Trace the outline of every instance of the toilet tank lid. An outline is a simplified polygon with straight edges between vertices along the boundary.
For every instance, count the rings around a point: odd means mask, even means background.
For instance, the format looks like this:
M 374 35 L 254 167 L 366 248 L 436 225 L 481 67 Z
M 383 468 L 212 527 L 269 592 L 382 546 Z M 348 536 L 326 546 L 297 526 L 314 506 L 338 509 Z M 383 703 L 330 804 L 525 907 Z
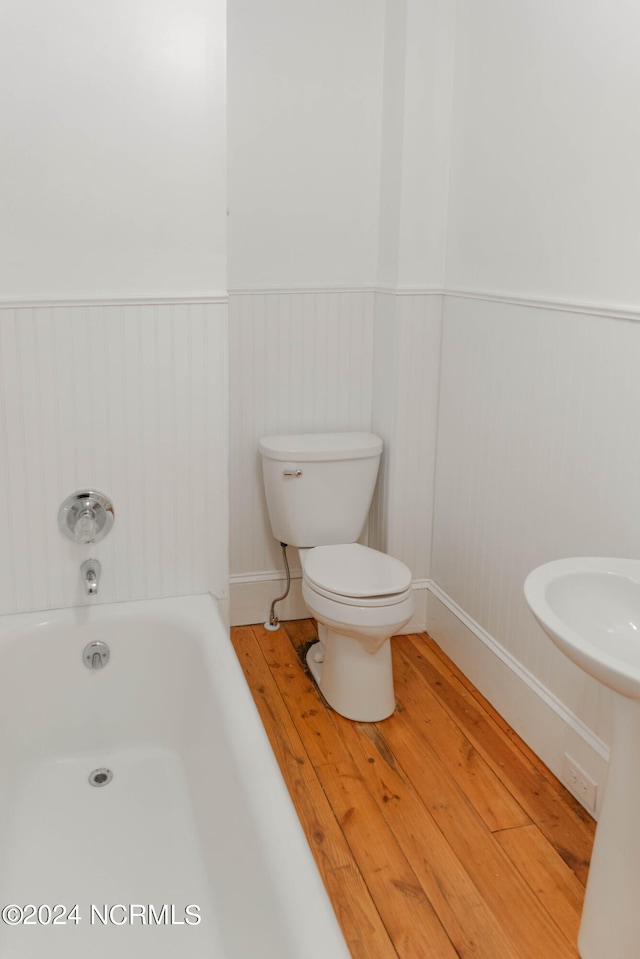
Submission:
M 374 434 L 366 432 L 336 432 L 330 433 L 275 435 L 261 438 L 259 442 L 259 450 L 262 456 L 272 460 L 310 462 L 314 461 L 359 459 L 379 455 L 382 451 L 382 440 Z

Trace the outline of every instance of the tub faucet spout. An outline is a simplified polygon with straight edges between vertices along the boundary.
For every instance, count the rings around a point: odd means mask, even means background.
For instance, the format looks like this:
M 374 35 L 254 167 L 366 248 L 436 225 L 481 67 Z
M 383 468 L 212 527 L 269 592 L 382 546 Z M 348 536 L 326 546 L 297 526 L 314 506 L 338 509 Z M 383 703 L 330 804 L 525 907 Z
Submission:
M 90 596 L 97 595 L 101 568 L 100 564 L 97 560 L 89 559 L 82 564 L 81 568 L 81 572 L 86 594 Z

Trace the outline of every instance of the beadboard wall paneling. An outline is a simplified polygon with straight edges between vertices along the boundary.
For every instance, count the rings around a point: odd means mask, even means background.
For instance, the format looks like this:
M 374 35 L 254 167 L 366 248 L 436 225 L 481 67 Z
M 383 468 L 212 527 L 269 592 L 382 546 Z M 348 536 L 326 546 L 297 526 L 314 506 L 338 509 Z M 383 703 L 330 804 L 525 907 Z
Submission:
M 437 422 L 442 306 L 442 295 L 377 293 L 376 298 L 372 429 L 384 438 L 385 448 L 378 492 L 372 518 L 371 531 L 375 545 L 406 563 L 411 568 L 414 579 L 423 580 L 430 576 L 430 558 Z
M 271 534 L 264 497 L 258 441 L 262 435 L 289 433 L 371 429 L 373 292 L 297 292 L 232 294 L 229 299 L 231 388 L 230 399 L 230 492 L 231 517 L 230 562 L 232 575 L 260 574 L 282 568 L 281 548 Z M 290 549 L 292 567 L 299 565 L 296 553 Z
M 372 400 L 372 425 L 383 440 L 384 446 L 375 494 L 369 519 L 369 542 L 375 548 L 386 551 L 390 518 L 389 497 L 390 467 L 389 445 L 396 428 L 397 414 L 398 340 L 396 308 L 396 295 L 392 292 L 377 292 L 375 298 L 374 323 L 373 375 L 375 388 Z
M 226 598 L 227 554 L 227 352 L 226 303 L 162 303 L 127 305 L 93 304 L 0 308 L 0 613 L 9 613 L 85 603 L 78 567 L 90 555 L 103 563 L 98 603 L 212 591 L 217 597 Z M 57 527 L 58 508 L 68 494 L 84 486 L 97 488 L 113 498 L 116 520 L 109 537 L 94 546 L 78 546 L 62 536 Z
M 268 523 L 257 444 L 260 436 L 276 433 L 371 429 L 383 438 L 384 448 L 378 486 L 367 533 L 367 542 L 406 561 L 418 581 L 428 578 L 430 548 L 442 297 L 425 292 L 408 295 L 377 291 L 232 293 L 230 303 L 231 426 L 230 430 L 232 623 L 255 622 L 266 618 L 265 595 L 282 593 L 282 554 Z M 294 577 L 300 564 L 295 550 L 288 550 Z M 412 628 L 424 626 L 425 613 L 421 606 L 420 619 Z
M 437 585 L 606 743 L 610 741 L 609 692 L 576 668 L 556 650 L 535 622 L 524 600 L 522 585 L 529 570 L 544 562 L 567 555 L 637 556 L 640 531 L 637 478 L 640 473 L 640 445 L 637 441 L 637 412 L 640 408 L 640 323 L 496 301 L 447 296 L 444 321 L 432 576 Z

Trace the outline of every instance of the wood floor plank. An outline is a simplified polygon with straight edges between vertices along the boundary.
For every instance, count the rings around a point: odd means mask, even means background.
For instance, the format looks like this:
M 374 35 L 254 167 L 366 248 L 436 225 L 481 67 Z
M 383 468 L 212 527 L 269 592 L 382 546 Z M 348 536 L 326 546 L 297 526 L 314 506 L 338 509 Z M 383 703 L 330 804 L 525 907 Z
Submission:
M 435 692 L 420 679 L 411 661 L 406 659 L 401 649 L 397 645 L 394 649 L 394 678 L 397 702 L 400 708 L 406 710 L 414 719 L 428 727 L 428 738 L 433 751 L 439 755 L 443 764 L 491 830 L 502 829 L 529 824 L 531 819 L 506 786 L 443 706 Z
M 315 685 L 297 664 L 291 662 L 292 648 L 288 638 L 280 632 L 263 635 L 256 629 L 256 634 L 264 644 L 264 653 L 276 683 L 308 754 L 314 758 L 314 766 L 347 837 L 358 836 L 352 850 L 401 959 L 412 959 L 424 956 L 430 959 L 448 959 L 458 956 L 397 841 L 351 758 L 343 733 L 351 725 L 346 721 L 338 728 L 337 721 L 343 719 L 326 707 Z M 330 755 L 343 757 L 337 762 L 330 761 Z
M 591 819 L 579 802 L 568 792 L 565 787 L 550 771 L 540 758 L 517 734 L 506 721 L 435 642 L 427 633 L 408 634 L 408 638 L 421 653 L 434 664 L 439 671 L 446 675 L 453 686 L 463 691 L 465 696 L 473 700 L 487 719 L 495 725 L 513 743 L 517 750 L 531 765 L 542 773 L 550 787 L 561 795 L 562 801 L 574 809 L 578 815 Z
M 521 952 L 502 930 L 501 920 L 495 917 L 412 785 L 403 768 L 399 765 L 384 738 L 384 728 L 389 724 L 364 724 L 351 723 L 338 717 L 339 725 L 362 776 L 390 826 L 411 866 L 426 892 L 459 955 L 475 959 L 519 959 Z
M 401 849 L 409 864 L 420 873 L 420 882 L 430 901 L 436 903 L 437 912 L 459 955 L 483 959 L 517 959 L 513 944 L 506 938 L 467 874 L 418 797 L 408 795 L 409 786 L 396 774 L 391 785 L 381 785 L 378 779 L 379 762 L 374 771 L 375 751 L 363 751 L 358 744 L 358 736 L 367 738 L 370 729 L 377 728 L 372 724 L 354 724 L 326 708 L 317 689 L 300 670 L 282 667 L 290 659 L 287 645 L 278 642 L 267 647 L 267 657 L 274 670 L 274 678 L 283 696 L 290 704 L 290 712 L 305 748 L 310 752 L 317 735 L 332 740 L 336 736 L 357 762 L 357 767 L 368 791 L 360 794 L 360 809 L 369 802 L 369 812 L 364 829 L 349 819 L 351 837 L 359 836 L 353 850 L 363 843 L 367 848 L 368 822 L 378 821 L 373 848 L 388 858 L 389 837 L 383 840 L 379 816 L 393 820 L 393 836 L 403 838 Z M 322 754 L 317 771 L 335 810 L 340 794 L 331 788 Z M 417 943 L 405 942 L 406 932 L 400 924 L 402 938 L 394 941 L 400 956 L 411 955 L 410 944 L 416 949 Z M 381 797 L 376 815 L 371 814 L 370 797 L 375 793 Z M 404 878 L 402 888 L 411 891 L 416 883 Z M 379 891 L 385 901 L 389 896 L 383 886 Z M 402 808 L 398 807 L 399 793 L 403 794 Z M 333 726 L 333 733 L 328 736 L 327 725 Z M 384 922 L 389 928 L 389 921 L 383 911 Z M 351 766 L 345 762 L 344 767 L 351 770 Z M 365 871 L 366 861 L 361 866 Z
M 559 856 L 537 826 L 532 825 L 507 830 L 496 833 L 496 837 L 555 922 L 571 942 L 577 941 L 582 906 L 584 895 L 584 888 L 573 872 Z
M 461 691 L 435 660 L 433 654 L 420 643 L 420 637 L 400 636 L 393 639 L 399 652 L 411 662 L 430 688 L 436 689 L 443 704 L 472 743 L 562 857 L 582 881 L 586 882 L 595 828 L 595 822 L 566 790 L 557 788 L 556 778 L 542 772 L 539 766 L 526 761 L 523 752 L 511 737 L 506 736 L 479 705 L 476 699 Z
M 313 622 L 286 623 L 276 634 L 255 626 L 232 630 L 238 654 L 354 959 L 578 959 L 575 937 L 584 886 L 568 863 L 588 861 L 591 834 L 588 815 L 584 822 L 540 761 L 534 762 L 504 721 L 498 722 L 468 681 L 464 684 L 423 634 L 393 639 L 399 709 L 388 720 L 373 724 L 352 723 L 329 709 L 298 659 L 297 652 L 316 636 Z
M 251 627 L 233 629 L 233 643 L 254 698 L 290 794 L 324 883 L 331 899 L 348 946 L 354 959 L 396 959 L 397 955 L 348 844 L 306 753 Z
M 409 634 L 410 639 L 418 649 L 433 661 L 439 669 L 445 672 L 453 684 L 465 692 L 465 694 L 475 700 L 482 713 L 502 731 L 505 736 L 513 742 L 517 749 L 530 764 L 541 772 L 549 783 L 563 798 L 563 802 L 567 802 L 580 814 L 586 812 L 574 797 L 567 793 L 566 788 L 550 771 L 543 762 L 517 734 L 506 721 L 435 642 L 427 633 Z
M 332 723 L 326 721 L 327 711 L 325 704 L 314 683 L 303 671 L 285 631 L 271 632 L 261 627 L 254 627 L 254 633 L 295 725 L 297 721 L 304 720 L 305 747 L 315 768 L 325 763 L 349 762 L 350 756 Z
M 324 764 L 318 771 L 326 793 L 337 816 L 398 954 L 403 959 L 458 959 L 458 955 L 422 887 L 362 778 L 354 763 L 342 763 L 338 765 Z
M 398 710 L 392 723 L 387 721 L 383 734 L 386 743 L 403 768 L 411 770 L 412 782 L 459 860 L 464 863 L 466 869 L 483 898 L 495 916 L 500 916 L 504 931 L 525 959 L 577 959 L 577 953 L 546 914 L 542 913 L 534 895 L 484 822 L 435 755 L 423 730 L 415 727 L 411 717 L 403 710 Z M 525 912 L 529 918 L 524 927 L 519 918 Z M 413 772 L 420 767 L 420 777 Z
M 317 780 L 307 785 L 305 795 L 298 793 L 294 796 L 294 803 L 346 942 L 354 959 L 400 959 L 394 948 L 380 912 L 377 908 L 355 858 L 345 841 L 344 834 L 337 823 L 323 788 Z M 340 841 L 337 835 L 336 829 L 340 829 Z
M 409 864 L 419 877 L 422 885 L 459 955 L 476 959 L 518 959 L 519 954 L 504 934 L 461 864 L 412 787 L 397 769 L 388 748 L 383 760 L 385 745 L 378 733 L 374 749 L 369 738 L 378 727 L 384 728 L 386 724 L 354 724 L 324 706 L 317 688 L 299 669 L 283 668 L 290 655 L 286 643 L 278 640 L 268 646 L 267 658 L 272 666 L 274 678 L 290 709 L 290 713 L 306 750 L 311 754 L 317 736 L 332 741 L 336 737 L 348 751 L 366 787 L 365 798 L 374 797 L 379 809 L 372 821 L 381 815 L 390 824 L 392 832 Z M 340 793 L 332 792 L 324 772 L 324 756 L 321 752 L 318 772 L 335 809 Z M 383 829 L 379 825 L 373 846 L 386 856 L 389 839 L 382 839 Z M 395 941 L 400 956 L 410 955 L 408 943 Z M 359 828 L 350 819 L 350 830 Z M 361 843 L 366 830 L 362 828 L 359 838 Z M 327 725 L 333 726 L 333 732 L 328 734 Z M 379 777 L 384 767 L 384 779 Z
M 288 783 L 299 779 L 303 782 L 317 778 L 315 772 L 289 714 L 280 701 L 280 696 L 274 694 L 275 683 L 254 635 L 253 627 L 235 627 L 233 633 L 233 644 L 249 686 L 282 773 Z
M 286 622 L 282 624 L 282 628 L 297 652 L 301 647 L 308 643 L 317 641 L 317 627 L 315 623 L 312 619 L 305 619 Z

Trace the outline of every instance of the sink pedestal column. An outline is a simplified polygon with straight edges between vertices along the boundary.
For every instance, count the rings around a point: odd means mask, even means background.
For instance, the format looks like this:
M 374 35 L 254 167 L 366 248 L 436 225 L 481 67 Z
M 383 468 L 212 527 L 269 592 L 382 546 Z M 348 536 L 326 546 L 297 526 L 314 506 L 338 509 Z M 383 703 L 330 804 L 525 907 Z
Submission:
M 606 788 L 595 838 L 578 941 L 578 947 L 582 959 L 630 959 L 640 954 L 640 758 L 640 702 L 613 692 L 613 739 Z

